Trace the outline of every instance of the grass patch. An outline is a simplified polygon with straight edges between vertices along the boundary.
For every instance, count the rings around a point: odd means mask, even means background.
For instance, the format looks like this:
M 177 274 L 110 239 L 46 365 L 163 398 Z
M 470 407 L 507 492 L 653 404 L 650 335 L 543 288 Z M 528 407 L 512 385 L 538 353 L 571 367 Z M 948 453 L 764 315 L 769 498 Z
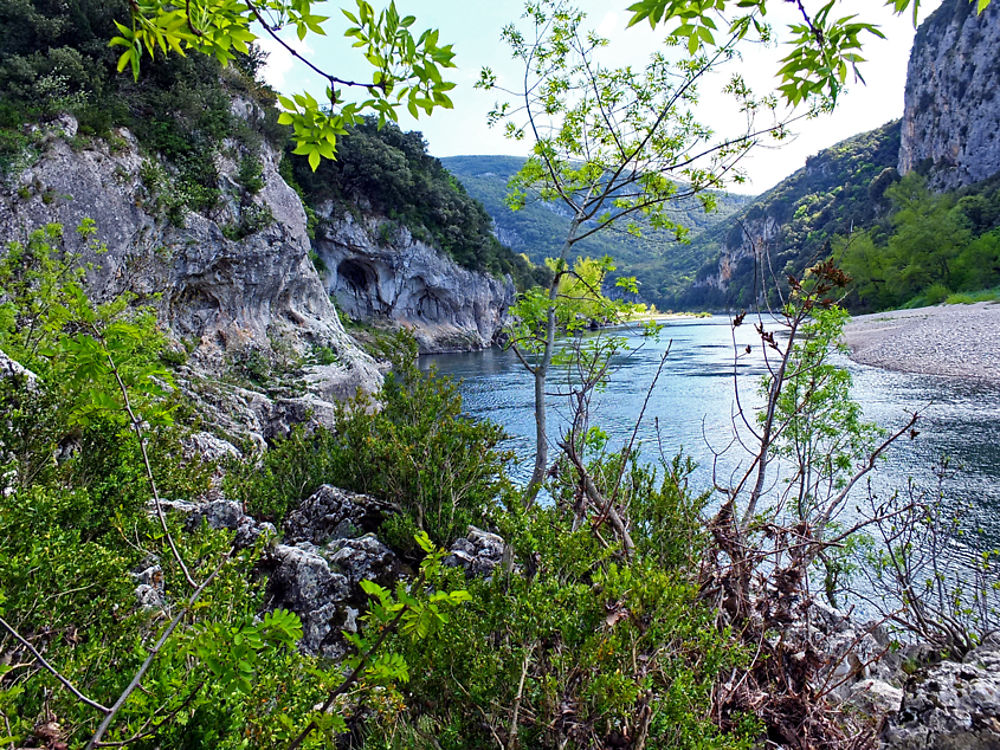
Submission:
M 996 301 L 1000 301 L 1000 286 L 973 292 L 960 292 L 949 295 L 945 300 L 945 304 L 971 304 L 981 302 Z

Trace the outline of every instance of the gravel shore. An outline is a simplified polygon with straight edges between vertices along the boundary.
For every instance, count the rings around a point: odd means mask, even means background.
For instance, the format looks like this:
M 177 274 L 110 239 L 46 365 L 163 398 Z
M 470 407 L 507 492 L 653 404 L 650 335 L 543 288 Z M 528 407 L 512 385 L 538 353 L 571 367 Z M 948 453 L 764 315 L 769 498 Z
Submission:
M 899 371 L 976 379 L 1000 384 L 1000 304 L 985 302 L 967 305 L 945 305 L 864 315 L 853 318 L 845 328 L 844 336 L 852 359 L 863 364 Z

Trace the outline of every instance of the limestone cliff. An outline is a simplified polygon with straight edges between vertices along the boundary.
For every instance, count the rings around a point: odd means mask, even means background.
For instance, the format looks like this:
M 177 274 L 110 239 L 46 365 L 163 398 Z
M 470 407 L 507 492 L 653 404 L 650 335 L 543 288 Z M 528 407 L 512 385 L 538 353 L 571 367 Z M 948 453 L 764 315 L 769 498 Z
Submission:
M 898 168 L 901 173 L 928 168 L 932 185 L 940 189 L 953 189 L 991 177 L 1000 171 L 1000 136 L 997 125 L 1000 120 L 1000 16 L 1000 3 L 994 2 L 977 16 L 974 4 L 964 0 L 946 0 L 918 29 L 909 63 Z
M 190 351 L 189 370 L 194 376 L 221 376 L 248 357 L 271 366 L 281 359 L 294 363 L 296 382 L 306 390 L 280 397 L 245 397 L 247 407 L 230 426 L 236 431 L 264 437 L 279 429 L 289 412 L 322 412 L 326 403 L 353 395 L 359 389 L 373 392 L 382 381 L 376 362 L 358 348 L 344 330 L 310 259 L 305 213 L 299 198 L 277 173 L 278 154 L 263 146 L 260 190 L 250 197 L 238 184 L 235 145 L 218 157 L 221 202 L 206 215 L 181 208 L 168 217 L 162 208 L 170 201 L 169 167 L 144 154 L 127 130 L 118 130 L 111 142 L 75 138 L 76 122 L 64 116 L 57 127 L 37 134 L 37 160 L 0 191 L 0 238 L 7 243 L 48 222 L 62 223 L 71 246 L 75 238 L 73 230 L 85 217 L 94 220 L 107 253 L 84 259 L 97 265 L 90 277 L 91 293 L 99 299 L 129 289 L 157 308 L 163 327 Z M 233 411 L 223 398 L 216 405 L 220 414 L 231 416 Z
M 327 209 L 313 245 L 325 268 L 324 283 L 340 309 L 353 319 L 368 321 L 388 321 L 412 330 L 423 353 L 472 350 L 489 347 L 502 326 L 507 310 L 514 300 L 515 288 L 509 276 L 504 280 L 463 268 L 424 242 L 416 239 L 405 227 L 373 217 L 356 218 L 350 213 L 334 220 Z

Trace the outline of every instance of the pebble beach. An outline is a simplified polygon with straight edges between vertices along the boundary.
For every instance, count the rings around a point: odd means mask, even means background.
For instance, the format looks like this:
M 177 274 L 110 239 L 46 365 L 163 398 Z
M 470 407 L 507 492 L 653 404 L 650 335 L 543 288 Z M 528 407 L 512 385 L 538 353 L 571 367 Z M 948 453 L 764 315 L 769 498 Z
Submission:
M 1000 303 L 982 302 L 968 305 L 944 305 L 863 315 L 853 318 L 845 328 L 844 336 L 852 359 L 860 363 L 897 371 L 968 378 L 1000 384 Z

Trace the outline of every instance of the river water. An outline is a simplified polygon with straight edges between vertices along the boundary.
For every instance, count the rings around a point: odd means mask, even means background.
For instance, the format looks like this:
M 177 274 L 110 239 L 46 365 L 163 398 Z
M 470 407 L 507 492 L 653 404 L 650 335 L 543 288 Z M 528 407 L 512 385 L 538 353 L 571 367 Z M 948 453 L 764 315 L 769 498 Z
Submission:
M 755 388 L 765 370 L 760 341 L 749 322 L 734 331 L 727 317 L 717 316 L 707 319 L 683 318 L 668 321 L 659 342 L 644 342 L 639 333 L 622 332 L 638 350 L 615 361 L 615 372 L 605 392 L 598 396 L 591 421 L 609 433 L 614 445 L 627 442 L 666 347 L 671 351 L 653 390 L 639 433 L 648 460 L 683 452 L 699 464 L 691 481 L 696 488 L 711 488 L 714 469 L 721 478 L 748 459 L 736 447 L 715 458 L 733 439 L 732 419 L 736 409 L 735 386 L 739 386 L 740 400 L 748 413 L 761 404 Z M 905 487 L 909 478 L 922 487 L 936 487 L 935 468 L 946 455 L 954 472 L 944 485 L 944 502 L 957 507 L 969 505 L 961 524 L 968 529 L 983 529 L 985 543 L 1000 543 L 1000 388 L 951 378 L 890 372 L 840 359 L 854 377 L 853 396 L 863 407 L 866 418 L 890 430 L 902 426 L 914 411 L 921 412 L 917 438 L 898 440 L 871 477 L 874 491 L 880 494 Z M 421 356 L 420 365 L 460 379 L 465 411 L 471 415 L 500 423 L 511 437 L 510 446 L 522 460 L 512 469 L 515 477 L 525 482 L 530 473 L 534 437 L 533 392 L 530 378 L 513 354 L 494 349 L 483 352 Z M 569 410 L 566 399 L 550 398 L 550 439 L 554 441 L 566 427 Z M 753 353 L 734 359 L 734 350 L 742 353 L 749 344 Z

